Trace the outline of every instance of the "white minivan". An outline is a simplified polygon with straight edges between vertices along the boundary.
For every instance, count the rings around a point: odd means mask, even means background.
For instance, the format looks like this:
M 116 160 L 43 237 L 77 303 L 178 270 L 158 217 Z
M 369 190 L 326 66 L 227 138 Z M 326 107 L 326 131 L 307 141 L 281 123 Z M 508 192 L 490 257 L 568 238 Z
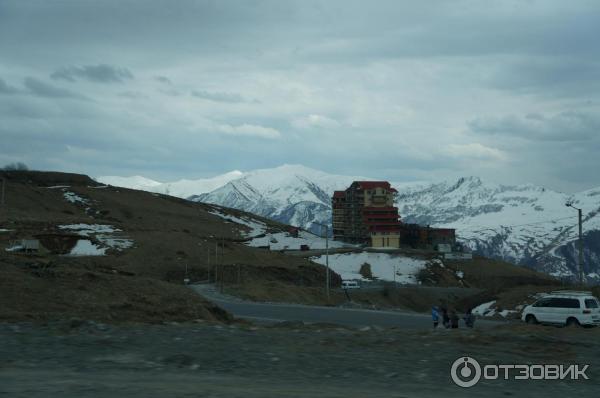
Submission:
M 540 323 L 566 325 L 569 326 L 595 326 L 600 325 L 600 302 L 591 292 L 579 291 L 556 291 L 544 295 L 533 304 L 525 307 L 522 314 L 522 320 L 531 324 Z

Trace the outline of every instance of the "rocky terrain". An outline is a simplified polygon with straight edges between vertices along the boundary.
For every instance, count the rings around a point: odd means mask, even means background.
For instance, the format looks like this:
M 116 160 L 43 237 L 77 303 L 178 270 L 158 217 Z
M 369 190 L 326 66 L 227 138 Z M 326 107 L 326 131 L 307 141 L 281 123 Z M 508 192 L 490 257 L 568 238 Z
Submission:
M 495 328 L 421 331 L 391 328 L 368 328 L 354 329 L 324 324 L 283 323 L 272 326 L 237 324 L 226 326 L 204 322 L 179 324 L 114 326 L 86 321 L 66 321 L 37 326 L 29 324 L 0 324 L 0 395 L 14 397 L 104 397 L 108 396 L 147 397 L 311 397 L 461 397 L 470 394 L 489 397 L 523 396 L 534 397 L 596 397 L 600 364 L 596 353 L 599 347 L 598 330 L 577 330 L 511 325 Z M 483 364 L 538 364 L 542 363 L 589 364 L 588 380 L 564 381 L 483 380 L 468 390 L 455 386 L 450 377 L 451 363 L 467 354 Z

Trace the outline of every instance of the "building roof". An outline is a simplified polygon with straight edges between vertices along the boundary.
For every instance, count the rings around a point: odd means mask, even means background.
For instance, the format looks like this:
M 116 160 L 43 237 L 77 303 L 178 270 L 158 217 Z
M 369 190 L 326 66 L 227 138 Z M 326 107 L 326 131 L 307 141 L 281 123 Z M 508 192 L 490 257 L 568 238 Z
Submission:
M 354 181 L 353 184 L 357 184 L 359 188 L 360 189 L 364 189 L 383 188 L 389 190 L 393 192 L 397 192 L 397 190 L 396 189 L 391 187 L 390 183 L 387 181 Z
M 333 198 L 341 198 L 345 197 L 345 191 L 334 191 Z

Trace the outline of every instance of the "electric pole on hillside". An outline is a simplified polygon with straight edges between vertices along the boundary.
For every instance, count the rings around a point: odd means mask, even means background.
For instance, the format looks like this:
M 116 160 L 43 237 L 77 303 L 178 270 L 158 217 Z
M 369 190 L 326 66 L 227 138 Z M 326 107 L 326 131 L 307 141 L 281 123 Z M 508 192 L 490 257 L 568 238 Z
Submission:
M 5 178 L 1 177 L 3 178 L 0 178 L 2 186 L 1 185 L 0 198 L 0 216 L 4 216 L 4 214 L 1 214 L 5 212 Z
M 5 204 L 5 178 L 1 178 L 2 184 L 0 200 L 0 204 L 3 208 Z
M 565 206 L 570 207 L 578 211 L 578 232 L 579 237 L 578 242 L 579 255 L 578 262 L 579 280 L 579 284 L 583 286 L 584 277 L 583 279 L 583 262 L 584 258 L 583 247 L 582 222 L 582 209 L 574 207 L 571 202 L 567 202 Z
M 325 228 L 326 248 L 326 295 L 328 302 L 330 298 L 330 282 L 329 261 L 329 256 L 328 235 L 328 225 L 323 224 L 314 222 L 314 224 L 321 226 L 321 234 L 323 226 Z
M 224 288 L 224 276 L 225 268 L 224 270 L 225 265 L 224 260 L 224 253 L 225 249 L 224 236 L 222 239 L 221 262 L 221 269 L 220 288 L 220 292 L 222 295 Z

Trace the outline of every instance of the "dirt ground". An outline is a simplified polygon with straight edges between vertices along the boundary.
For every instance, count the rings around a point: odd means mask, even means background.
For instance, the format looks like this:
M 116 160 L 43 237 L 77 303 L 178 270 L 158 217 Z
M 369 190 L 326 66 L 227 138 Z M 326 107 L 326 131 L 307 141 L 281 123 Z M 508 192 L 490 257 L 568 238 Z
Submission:
M 204 322 L 183 324 L 110 326 L 93 322 L 70 323 L 58 322 L 39 326 L 28 324 L 0 324 L 0 396 L 21 397 L 104 397 L 108 396 L 151 397 L 416 397 L 462 396 L 595 397 L 600 386 L 599 329 L 570 329 L 538 326 L 512 325 L 483 330 L 444 330 L 417 331 L 394 329 L 351 329 L 328 325 L 309 325 L 286 323 L 269 327 L 246 324 L 223 325 Z M 588 380 L 570 381 L 483 380 L 468 390 L 453 385 L 450 376 L 451 363 L 465 354 L 484 364 L 589 364 Z
M 182 285 L 186 274 L 193 281 L 215 277 L 215 263 L 219 265 L 228 284 L 240 280 L 277 280 L 310 285 L 324 279 L 324 268 L 305 259 L 248 247 L 238 242 L 245 227 L 230 223 L 210 213 L 214 207 L 163 195 L 112 187 L 97 188 L 98 184 L 86 176 L 61 173 L 29 172 L 0 172 L 0 176 L 7 178 L 5 197 L 7 204 L 0 209 L 0 229 L 8 230 L 0 232 L 0 320 L 46 320 L 85 316 L 105 322 L 141 321 L 158 322 L 166 320 L 223 319 L 217 308 Z M 118 233 L 133 240 L 133 247 L 122 251 L 109 250 L 105 256 L 71 257 L 52 252 L 52 248 L 44 248 L 34 255 L 6 252 L 7 248 L 23 239 L 55 234 L 66 235 L 59 225 L 80 223 L 109 225 L 122 230 Z M 67 202 L 62 185 L 85 200 L 86 204 Z M 274 229 L 282 226 L 276 223 L 268 222 Z

